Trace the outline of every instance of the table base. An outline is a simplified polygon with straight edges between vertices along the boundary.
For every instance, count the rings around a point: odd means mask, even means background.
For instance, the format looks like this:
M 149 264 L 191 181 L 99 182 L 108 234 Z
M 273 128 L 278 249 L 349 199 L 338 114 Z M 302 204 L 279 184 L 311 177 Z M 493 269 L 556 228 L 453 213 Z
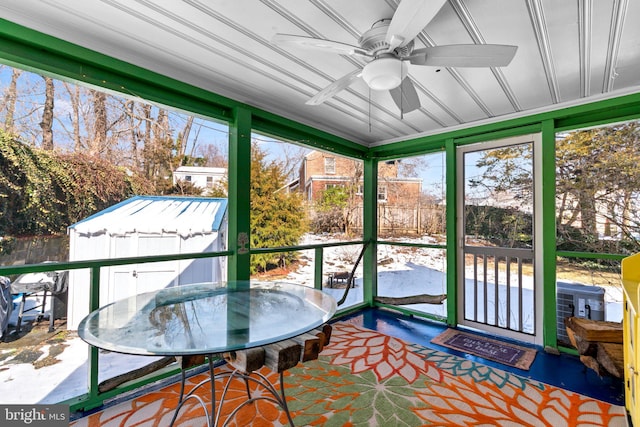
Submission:
M 181 383 L 179 403 L 174 412 L 170 425 L 172 427 L 177 419 L 180 410 L 185 403 L 190 399 L 195 399 L 204 410 L 207 421 L 207 427 L 217 427 L 222 413 L 222 408 L 231 383 L 234 378 L 242 379 L 245 382 L 247 394 L 247 400 L 235 408 L 229 415 L 227 419 L 222 425 L 224 427 L 236 414 L 240 410 L 245 406 L 259 400 L 265 400 L 280 406 L 285 413 L 291 427 L 295 427 L 287 405 L 284 386 L 284 376 L 283 372 L 279 372 L 279 383 L 280 393 L 266 376 L 258 372 L 253 372 L 247 373 L 236 369 L 230 372 L 224 372 L 217 374 L 214 371 L 214 359 L 217 355 L 207 355 L 209 371 L 209 378 L 205 379 L 196 385 L 185 396 L 184 392 L 186 379 L 186 369 L 181 369 Z M 198 389 L 208 382 L 210 383 L 211 401 L 210 408 L 201 397 L 195 394 Z M 271 396 L 264 396 L 252 397 L 249 385 L 250 381 L 264 388 Z M 219 401 L 216 408 L 215 386 L 216 378 L 227 378 Z

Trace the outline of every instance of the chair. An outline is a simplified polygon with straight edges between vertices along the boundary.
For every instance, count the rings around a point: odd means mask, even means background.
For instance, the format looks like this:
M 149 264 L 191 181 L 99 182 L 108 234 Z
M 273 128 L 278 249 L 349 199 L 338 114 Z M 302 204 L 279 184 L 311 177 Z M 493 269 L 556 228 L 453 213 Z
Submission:
M 11 293 L 20 296 L 20 301 L 18 311 L 18 317 L 16 327 L 16 334 L 20 333 L 24 313 L 34 310 L 40 309 L 40 313 L 37 317 L 39 321 L 45 314 L 47 297 L 51 297 L 51 306 L 49 318 L 49 332 L 54 331 L 54 319 L 63 317 L 66 310 L 66 303 L 68 287 L 68 272 L 53 272 L 33 273 L 29 273 L 19 276 L 15 281 L 11 283 Z M 41 302 L 30 308 L 26 308 L 27 298 L 37 298 L 41 298 Z
M 13 302 L 11 296 L 10 279 L 4 276 L 0 276 L 0 341 L 6 340 L 7 333 L 9 321 L 12 311 L 13 306 Z

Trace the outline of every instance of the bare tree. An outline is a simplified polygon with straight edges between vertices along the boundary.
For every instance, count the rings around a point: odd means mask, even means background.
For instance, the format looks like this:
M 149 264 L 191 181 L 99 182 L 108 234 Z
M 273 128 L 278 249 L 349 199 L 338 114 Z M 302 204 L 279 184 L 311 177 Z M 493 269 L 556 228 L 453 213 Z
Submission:
M 13 68 L 12 73 L 10 84 L 5 93 L 5 110 L 6 108 L 4 128 L 8 133 L 15 133 L 14 122 L 14 118 L 16 106 L 17 90 L 17 83 L 18 79 L 23 71 Z
M 304 156 L 311 151 L 307 148 L 293 144 L 285 143 L 280 144 L 279 164 L 288 180 L 294 180 L 298 175 L 300 166 L 304 160 Z
M 227 168 L 228 164 L 227 157 L 228 159 L 227 153 L 222 150 L 219 145 L 211 144 L 206 144 L 198 147 L 197 151 L 198 155 L 205 159 L 205 166 L 212 167 L 216 167 Z
M 153 177 L 153 164 L 151 160 L 152 156 L 151 154 L 153 150 L 152 148 L 151 133 L 152 124 L 151 113 L 151 105 L 147 104 L 143 104 L 142 109 L 144 128 L 141 133 L 143 144 L 143 149 L 142 153 L 143 157 L 143 170 L 146 177 Z
M 106 93 L 99 91 L 91 90 L 93 109 L 94 121 L 93 138 L 90 144 L 89 150 L 91 154 L 95 155 L 102 153 L 107 144 L 107 120 L 106 97 Z
M 80 86 L 70 84 L 66 82 L 63 82 L 64 87 L 68 93 L 71 106 L 71 110 L 70 117 L 72 125 L 72 136 L 74 151 L 80 151 L 82 148 L 80 133 Z
M 42 118 L 40 125 L 42 129 L 42 148 L 46 150 L 53 150 L 53 130 L 54 108 L 54 98 L 55 92 L 53 79 L 45 76 L 44 78 L 45 84 L 45 99 Z
M 189 139 L 194 119 L 194 116 L 188 116 L 183 130 L 179 133 L 176 146 L 177 156 L 180 161 L 184 158 L 186 150 L 187 143 Z
M 136 103 L 132 100 L 130 100 L 125 103 L 124 107 L 127 118 L 128 123 L 129 145 L 129 149 L 131 161 L 134 167 L 137 169 L 140 167 L 138 152 L 138 121 L 136 117 L 135 110 Z

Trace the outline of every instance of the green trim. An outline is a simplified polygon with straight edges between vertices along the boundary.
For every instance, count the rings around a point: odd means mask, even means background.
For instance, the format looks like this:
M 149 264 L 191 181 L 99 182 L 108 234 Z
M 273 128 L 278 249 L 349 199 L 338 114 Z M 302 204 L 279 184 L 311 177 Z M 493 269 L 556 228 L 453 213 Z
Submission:
M 231 117 L 231 109 L 240 104 L 229 99 L 134 65 L 130 64 L 21 26 L 5 20 L 0 19 L 0 57 L 4 62 L 39 73 L 44 73 L 67 81 L 81 82 L 130 96 L 138 97 L 186 111 L 191 111 L 208 117 L 227 122 Z
M 633 120 L 640 118 L 640 93 L 636 93 L 615 98 L 604 100 L 567 109 L 560 110 L 556 111 L 555 132 L 574 130 L 578 128 L 582 128 Z
M 556 192 L 555 155 L 555 133 L 553 120 L 548 120 L 542 123 L 542 149 L 541 168 L 543 172 L 540 182 L 542 187 L 541 193 L 542 215 L 540 227 L 542 236 L 542 266 L 535 266 L 542 269 L 543 284 L 536 284 L 538 290 L 542 286 L 543 297 L 542 324 L 543 329 L 542 334 L 543 342 L 545 347 L 557 348 L 556 293 L 556 265 L 555 248 L 556 242 L 555 199 Z
M 416 140 L 406 141 L 371 147 L 369 151 L 369 155 L 373 156 L 381 161 L 421 155 L 427 154 L 435 152 L 440 152 L 444 150 L 444 141 L 447 140 L 440 135 L 432 135 L 419 138 Z M 387 147 L 392 149 L 386 149 Z
M 333 242 L 321 244 L 314 244 L 295 246 L 289 246 L 269 248 L 254 248 L 250 249 L 250 254 L 258 254 L 290 252 L 300 251 L 305 250 L 332 247 L 348 246 L 353 245 L 361 245 L 366 242 L 363 240 L 351 240 L 347 241 Z
M 539 127 L 543 121 L 554 120 L 556 126 L 555 131 L 566 130 L 595 125 L 640 118 L 640 93 L 635 93 L 614 98 L 592 102 L 551 111 L 524 116 L 512 119 L 474 126 L 472 123 L 463 128 L 430 135 L 422 136 L 398 142 L 375 146 L 370 149 L 370 154 L 380 158 L 391 157 L 402 157 L 416 155 L 431 149 L 435 149 L 448 139 L 455 139 L 457 144 L 460 141 L 472 141 L 474 137 L 479 142 L 487 139 L 487 134 L 492 134 L 504 132 L 506 136 L 514 136 L 520 134 L 517 128 L 525 129 L 530 126 Z
M 378 240 L 377 243 L 379 245 L 388 245 L 408 247 L 424 248 L 437 249 L 447 249 L 447 245 L 437 244 L 424 244 L 420 243 L 402 242 L 386 241 L 382 241 Z
M 467 137 L 457 138 L 454 141 L 456 146 L 466 145 L 498 140 L 508 138 L 540 132 L 541 127 L 539 123 L 529 125 L 515 128 L 503 129 L 478 135 L 472 135 Z
M 307 145 L 317 149 L 336 153 L 345 156 L 361 158 L 367 153 L 367 147 L 361 145 L 336 136 L 331 135 L 319 130 L 261 110 L 253 109 L 253 130 L 283 140 L 287 140 L 295 143 Z
M 445 323 L 446 319 L 440 316 L 434 315 L 432 314 L 406 308 L 402 306 L 392 305 L 389 304 L 375 303 L 375 307 L 393 310 L 412 317 L 417 317 L 433 321 L 440 323 Z
M 230 124 L 229 217 L 229 252 L 135 258 L 140 262 L 228 255 L 228 276 L 230 280 L 248 280 L 251 252 L 237 254 L 239 232 L 250 233 L 250 181 L 251 131 L 257 131 L 342 155 L 364 159 L 364 176 L 365 200 L 363 242 L 370 242 L 363 259 L 364 277 L 364 303 L 350 307 L 339 313 L 352 312 L 373 304 L 377 291 L 377 162 L 382 159 L 402 158 L 446 149 L 446 178 L 447 264 L 447 323 L 454 326 L 457 322 L 458 275 L 457 260 L 458 231 L 455 226 L 457 217 L 456 146 L 542 131 L 543 136 L 542 159 L 542 250 L 543 304 L 543 340 L 546 346 L 557 347 L 556 338 L 555 284 L 557 256 L 596 259 L 621 260 L 623 255 L 555 251 L 555 132 L 640 118 L 640 93 L 489 123 L 464 125 L 458 129 L 368 148 L 359 144 L 250 106 L 154 72 L 98 53 L 10 22 L 0 19 L 0 62 L 75 82 L 82 82 L 127 96 L 134 96 L 204 117 Z M 46 266 L 0 267 L 0 274 L 8 274 L 63 269 L 92 268 L 92 308 L 99 304 L 96 295 L 100 267 L 132 263 L 130 258 L 86 262 L 50 264 Z M 90 391 L 76 407 L 90 407 L 103 400 L 139 386 L 140 381 L 105 394 L 97 394 L 97 350 L 89 350 Z M 322 266 L 315 265 L 316 287 L 322 275 Z M 392 307 L 409 315 L 423 315 L 418 312 Z
M 366 147 L 328 133 L 244 104 L 200 88 L 126 62 L 116 59 L 2 19 L 0 19 L 0 61 L 9 65 L 68 81 L 84 83 L 128 97 L 140 98 L 179 110 L 225 123 L 234 120 L 234 110 L 240 107 L 251 112 L 254 117 L 253 128 L 258 131 L 297 141 L 318 149 L 329 150 L 343 155 L 359 157 L 368 151 Z
M 333 321 L 335 320 L 339 320 L 339 318 L 358 312 L 364 309 L 370 308 L 369 304 L 361 303 L 355 305 L 346 307 L 343 309 L 338 308 L 337 312 L 331 320 Z
M 557 347 L 560 352 L 575 356 L 579 356 L 580 355 L 577 349 L 568 347 L 560 346 Z
M 594 253 L 571 251 L 558 251 L 554 254 L 559 257 L 573 258 L 594 259 L 602 259 L 620 261 L 630 255 L 614 254 L 598 253 Z
M 88 365 L 90 368 L 88 374 L 88 397 L 89 405 L 95 407 L 96 403 L 102 401 L 102 398 L 98 396 L 99 372 L 99 365 L 100 361 L 99 354 L 99 349 L 90 345 L 88 348 Z M 90 270 L 90 282 L 89 305 L 89 312 L 92 312 L 100 307 L 100 267 L 92 267 Z
M 458 291 L 458 246 L 456 242 L 458 238 L 457 215 L 457 208 L 456 149 L 453 139 L 450 139 L 445 142 L 446 157 L 446 224 L 454 224 L 446 227 L 446 245 L 447 249 L 446 256 L 447 265 L 446 272 L 447 294 L 447 324 L 451 326 L 457 325 L 458 313 L 457 307 Z
M 90 394 L 80 395 L 58 403 L 70 405 L 70 412 L 83 411 L 88 411 L 102 406 L 104 402 L 123 394 L 135 390 L 152 383 L 171 378 L 168 383 L 180 381 L 178 376 L 181 370 L 173 364 L 162 369 L 139 378 L 130 381 L 111 390 L 102 393 L 90 399 Z
M 9 266 L 0 266 L 0 274 L 5 276 L 30 273 L 67 270 L 86 269 L 88 268 L 93 269 L 105 267 L 143 263 L 195 259 L 209 258 L 234 255 L 232 251 L 222 251 L 220 252 L 205 252 L 147 256 L 100 259 L 81 261 L 45 263 Z M 94 275 L 99 277 L 99 274 Z

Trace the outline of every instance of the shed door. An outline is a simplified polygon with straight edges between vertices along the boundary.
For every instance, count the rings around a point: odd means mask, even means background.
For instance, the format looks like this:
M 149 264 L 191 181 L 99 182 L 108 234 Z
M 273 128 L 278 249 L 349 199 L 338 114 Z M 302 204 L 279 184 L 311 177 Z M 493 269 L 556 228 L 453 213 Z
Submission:
M 159 262 L 126 265 L 110 267 L 108 294 L 109 301 L 113 301 L 141 293 L 164 288 L 176 283 L 178 272 L 178 261 L 165 261 Z M 111 258 L 117 258 L 171 254 L 179 253 L 179 236 L 173 235 L 135 235 L 117 236 L 112 239 Z
M 137 265 L 133 275 L 136 280 L 136 289 L 137 293 L 146 292 L 168 287 L 177 282 L 178 272 L 178 261 L 165 261 L 161 262 L 147 263 Z M 139 235 L 137 244 L 138 256 L 146 256 L 168 254 L 177 254 L 180 250 L 179 241 L 180 237 L 176 235 Z

